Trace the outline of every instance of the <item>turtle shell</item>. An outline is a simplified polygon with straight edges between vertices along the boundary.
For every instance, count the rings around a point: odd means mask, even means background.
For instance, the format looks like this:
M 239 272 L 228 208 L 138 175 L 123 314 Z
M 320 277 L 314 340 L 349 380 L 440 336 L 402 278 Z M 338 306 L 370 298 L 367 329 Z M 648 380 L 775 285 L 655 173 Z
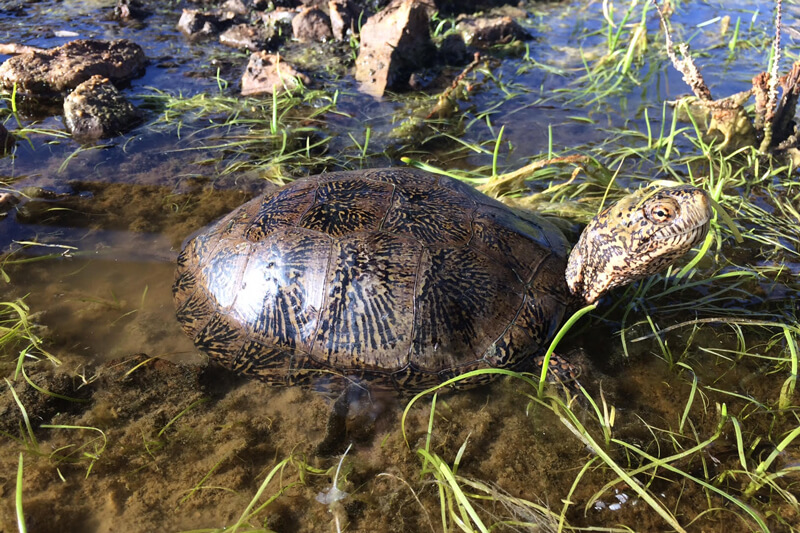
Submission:
M 533 215 L 520 214 L 457 180 L 413 169 L 377 169 L 310 176 L 248 202 L 188 242 L 179 257 L 174 292 L 178 320 L 199 349 L 235 372 L 282 384 L 317 384 L 321 378 L 343 376 L 405 391 L 421 390 L 468 371 L 484 368 L 524 369 L 551 339 L 563 319 L 568 293 L 564 277 L 567 247 L 564 236 L 550 223 Z M 473 385 L 487 378 L 475 377 L 457 385 Z

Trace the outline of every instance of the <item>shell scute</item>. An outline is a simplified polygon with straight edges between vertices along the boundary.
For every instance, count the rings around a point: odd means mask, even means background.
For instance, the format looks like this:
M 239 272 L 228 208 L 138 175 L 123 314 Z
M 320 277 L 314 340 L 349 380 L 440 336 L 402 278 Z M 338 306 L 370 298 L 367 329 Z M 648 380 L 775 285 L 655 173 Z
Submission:
M 533 221 L 523 219 L 507 208 L 500 208 L 493 206 L 484 206 L 475 213 L 473 220 L 474 236 L 471 242 L 472 246 L 483 253 L 514 270 L 523 282 L 528 283 L 539 269 L 542 262 L 552 255 L 563 258 L 567 255 L 566 242 L 550 224 L 543 220 Z
M 245 333 L 238 323 L 220 312 L 214 312 L 206 324 L 197 333 L 194 338 L 195 345 L 213 359 L 228 367 L 232 367 L 237 356 L 246 339 Z
M 241 276 L 251 256 L 250 247 L 243 243 L 229 242 L 216 249 L 206 261 L 204 265 L 198 269 L 198 283 L 202 285 L 213 300 L 217 308 L 227 308 L 231 306 L 239 294 L 241 283 Z
M 254 339 L 269 345 L 307 350 L 317 327 L 331 247 L 330 239 L 317 233 L 294 228 L 289 228 L 252 245 L 249 261 L 243 272 L 235 301 L 230 311 L 249 332 Z
M 490 258 L 467 247 L 432 250 L 423 256 L 417 289 L 412 356 L 414 362 L 423 370 L 437 372 L 442 369 L 458 367 L 468 361 L 481 358 L 486 349 L 504 332 L 522 303 L 523 284 L 510 269 L 500 267 Z
M 300 217 L 297 226 L 317 231 L 335 237 L 361 232 L 368 232 L 377 230 L 384 218 L 391 201 L 394 188 L 392 184 L 369 182 L 361 179 L 345 178 L 319 182 L 316 190 L 314 204 Z
M 402 184 L 397 187 L 392 204 L 382 228 L 385 231 L 412 237 L 427 245 L 437 245 L 458 246 L 467 243 L 472 235 L 471 218 L 476 206 L 475 202 L 468 196 L 456 193 L 443 187 L 429 183 L 424 186 L 412 182 Z
M 325 284 L 325 304 L 311 355 L 336 368 L 398 368 L 406 364 L 411 341 L 414 292 L 421 248 L 418 243 L 403 237 L 382 232 L 354 235 L 340 240 L 334 245 L 330 269 Z
M 308 180 L 296 183 L 291 187 L 283 188 L 270 195 L 257 199 L 253 202 L 252 207 L 245 206 L 241 214 L 241 219 L 249 224 L 244 236 L 250 241 L 257 242 L 271 235 L 275 232 L 294 225 L 308 210 L 314 204 L 317 182 Z

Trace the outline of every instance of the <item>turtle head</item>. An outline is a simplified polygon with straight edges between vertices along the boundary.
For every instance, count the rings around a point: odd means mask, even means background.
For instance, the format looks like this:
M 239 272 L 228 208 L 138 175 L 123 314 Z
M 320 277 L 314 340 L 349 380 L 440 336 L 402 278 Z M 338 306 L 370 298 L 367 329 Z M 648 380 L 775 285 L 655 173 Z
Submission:
M 570 255 L 566 272 L 566 280 L 572 294 L 587 303 L 593 303 L 603 294 L 611 289 L 658 272 L 674 262 L 706 237 L 712 212 L 708 197 L 703 190 L 690 186 L 680 186 L 656 190 L 643 190 L 630 194 L 597 215 L 586 227 Z

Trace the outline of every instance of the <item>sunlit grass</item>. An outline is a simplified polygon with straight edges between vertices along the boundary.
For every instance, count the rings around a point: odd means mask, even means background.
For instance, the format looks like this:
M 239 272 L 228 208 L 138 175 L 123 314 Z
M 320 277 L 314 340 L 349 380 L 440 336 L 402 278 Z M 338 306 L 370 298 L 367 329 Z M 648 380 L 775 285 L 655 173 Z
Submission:
M 222 94 L 212 95 L 202 93 L 187 97 L 172 94 L 153 88 L 151 93 L 143 95 L 148 104 L 160 111 L 160 118 L 149 126 L 152 130 L 173 132 L 181 141 L 182 148 L 175 148 L 174 152 L 188 151 L 202 154 L 195 164 L 218 166 L 222 174 L 256 169 L 277 180 L 292 174 L 283 167 L 302 166 L 306 167 L 319 166 L 324 169 L 326 146 L 330 140 L 324 122 L 325 114 L 336 112 L 337 95 L 319 91 L 297 91 L 297 95 L 285 93 L 266 99 L 247 98 Z
M 512 70 L 519 75 L 537 69 L 570 81 L 566 86 L 520 105 L 520 94 L 533 93 L 495 65 L 481 65 L 471 74 L 472 92 L 462 91 L 450 116 L 427 118 L 438 95 L 388 96 L 400 111 L 373 121 L 344 116 L 352 127 L 343 132 L 330 125 L 329 117 L 338 113 L 338 92 L 307 91 L 260 99 L 238 98 L 224 92 L 186 97 L 154 90 L 143 99 L 160 117 L 147 127 L 180 137 L 179 151 L 197 154 L 197 163 L 219 168 L 221 173 L 252 171 L 278 182 L 303 172 L 334 168 L 354 168 L 400 160 L 459 178 L 520 207 L 581 222 L 627 192 L 664 179 L 703 187 L 736 222 L 744 243 L 718 218 L 701 250 L 676 267 L 619 292 L 605 305 L 564 328 L 564 335 L 577 335 L 598 324 L 619 334 L 625 364 L 637 365 L 645 358 L 663 360 L 665 380 L 681 390 L 680 401 L 665 419 L 634 412 L 650 438 L 633 440 L 618 427 L 619 410 L 601 388 L 571 402 L 546 394 L 544 376 L 495 371 L 516 381 L 528 406 L 515 417 L 537 408 L 569 428 L 570 434 L 590 451 L 585 463 L 577 465 L 568 493 L 512 496 L 492 481 L 464 473 L 469 462 L 481 459 L 468 438 L 449 448 L 436 446 L 446 437 L 435 416 L 437 397 L 432 389 L 409 401 L 396 431 L 406 433 L 413 409 L 431 408 L 423 445 L 408 450 L 418 463 L 418 479 L 386 472 L 376 476 L 400 479 L 411 492 L 431 530 L 487 531 L 508 529 L 564 530 L 622 484 L 669 529 L 679 531 L 721 523 L 764 532 L 776 523 L 794 531 L 798 526 L 774 511 L 781 504 L 798 516 L 796 455 L 799 446 L 797 391 L 799 325 L 797 315 L 800 182 L 792 165 L 748 147 L 724 154 L 695 118 L 684 119 L 668 102 L 649 101 L 627 112 L 620 103 L 628 94 L 650 85 L 665 64 L 658 31 L 648 25 L 649 3 L 604 3 L 603 23 L 580 35 L 600 46 L 577 49 L 582 71 L 547 64 L 528 53 Z M 20 449 L 15 499 L 19 530 L 25 529 L 22 513 L 23 455 L 46 458 L 55 465 L 79 462 L 89 477 L 113 446 L 103 428 L 67 424 L 35 425 L 10 381 L 8 389 L 22 418 L 18 433 L 3 436 Z M 525 173 L 514 174 L 505 160 L 520 156 L 503 127 L 527 106 L 564 105 L 571 119 L 592 130 L 569 146 L 558 146 L 551 126 L 547 149 L 530 157 Z M 326 475 L 345 459 L 329 459 L 319 469 L 292 455 L 260 474 L 256 491 L 229 526 L 198 531 L 265 531 L 272 504 L 303 484 L 305 474 Z M 35 388 L 24 366 L 39 359 L 57 363 L 23 300 L 0 303 L 0 346 L 18 362 L 16 376 Z M 154 460 L 165 455 L 186 415 L 208 400 L 202 399 L 171 407 L 169 420 L 143 434 L 138 451 Z M 747 25 L 748 17 L 738 16 L 732 29 L 717 44 L 732 53 L 757 47 L 764 33 Z M 190 504 L 203 491 L 235 492 L 212 481 L 229 456 L 224 456 L 189 483 L 178 505 Z M 16 132 L 26 143 L 62 141 L 64 133 L 31 127 Z M 45 453 L 43 444 L 56 433 L 69 444 Z M 89 148 L 79 147 L 63 160 L 62 172 Z M 607 122 L 597 109 L 631 115 Z M 770 383 L 750 389 L 742 374 Z M 677 28 L 690 42 L 698 28 Z M 669 502 L 659 494 L 665 486 L 674 498 Z M 691 9 L 691 2 L 676 2 L 677 9 Z M 589 480 L 596 471 L 603 475 L 603 483 Z M 622 523 L 619 529 L 636 529 L 637 523 Z M 126 377 L 151 360 L 147 359 L 126 373 Z M 339 152 L 329 151 L 338 136 Z M 697 53 L 710 56 L 714 47 Z

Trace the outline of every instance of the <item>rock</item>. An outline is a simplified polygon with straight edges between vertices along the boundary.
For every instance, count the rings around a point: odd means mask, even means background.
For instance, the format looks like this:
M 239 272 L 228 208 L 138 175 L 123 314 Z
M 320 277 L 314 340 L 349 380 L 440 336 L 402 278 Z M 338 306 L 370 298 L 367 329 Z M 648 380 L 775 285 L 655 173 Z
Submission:
M 114 20 L 127 21 L 139 21 L 145 18 L 151 14 L 142 3 L 140 0 L 118 0 L 113 10 L 112 17 Z
M 236 14 L 237 15 L 246 15 L 249 13 L 250 9 L 243 0 L 227 0 L 219 7 L 224 11 Z
M 424 6 L 416 0 L 393 0 L 386 8 L 368 19 L 362 28 L 360 48 L 356 63 L 356 79 L 361 83 L 360 90 L 374 96 L 381 96 L 386 89 L 396 89 L 405 88 L 412 72 L 430 62 L 435 57 L 435 50 L 431 41 L 428 26 L 428 17 Z
M 182 14 L 177 25 L 177 27 L 181 32 L 190 37 L 198 37 L 214 35 L 224 30 L 231 25 L 236 14 L 232 13 L 204 12 L 192 9 L 183 9 Z
M 489 9 L 514 3 L 517 3 L 517 0 L 420 0 L 433 5 L 435 10 L 445 14 L 473 13 L 477 11 Z
M 292 30 L 292 20 L 297 15 L 297 11 L 281 8 L 274 9 L 275 10 L 262 14 L 261 18 L 264 25 L 270 30 L 283 34 L 290 35 Z
M 310 7 L 301 10 L 292 20 L 293 35 L 295 39 L 301 42 L 324 42 L 333 38 L 333 34 L 331 28 L 330 18 L 320 8 Z
M 260 51 L 252 54 L 242 79 L 241 94 L 245 96 L 263 94 L 270 94 L 286 90 L 293 90 L 302 84 L 307 86 L 311 81 L 305 74 L 298 72 L 292 65 L 282 60 L 278 54 L 270 54 L 264 51 Z
M 108 79 L 101 76 L 96 75 L 81 84 L 64 99 L 64 118 L 67 127 L 74 137 L 84 140 L 93 140 L 103 138 L 112 137 L 130 130 L 141 121 L 141 116 L 133 105 L 125 99 Z
M 7 153 L 12 149 L 16 142 L 16 138 L 6 129 L 4 125 L 0 124 L 0 155 Z
M 438 50 L 438 59 L 440 63 L 447 65 L 460 65 L 465 64 L 470 61 L 471 57 L 463 38 L 460 34 L 453 33 L 448 35 L 439 43 Z
M 247 24 L 239 24 L 233 26 L 221 34 L 219 39 L 222 44 L 236 48 L 241 48 L 256 51 L 276 47 L 279 43 L 281 38 L 273 28 L 268 28 L 263 26 L 257 27 Z
M 4 216 L 17 205 L 20 201 L 19 197 L 12 193 L 8 192 L 2 192 L 0 195 L 0 217 Z M 2 130 L 5 130 L 4 126 Z
M 0 87 L 11 89 L 16 82 L 18 93 L 35 96 L 46 97 L 59 96 L 95 75 L 100 75 L 115 83 L 124 82 L 139 75 L 143 72 L 147 62 L 144 52 L 140 46 L 126 39 L 112 41 L 90 40 L 74 40 L 64 45 L 41 52 L 28 52 L 10 58 L 0 65 Z
M 338 40 L 344 40 L 350 32 L 354 32 L 360 13 L 353 0 L 329 0 L 328 5 L 331 27 L 334 38 Z
M 38 47 L 13 43 L 0 43 L 0 54 L 5 55 L 16 55 L 31 52 L 43 52 L 46 50 Z
M 509 16 L 498 16 L 494 17 L 460 17 L 455 28 L 462 36 L 466 44 L 481 48 L 488 47 L 495 44 L 505 44 L 517 39 L 523 40 L 531 37 L 528 32 Z

